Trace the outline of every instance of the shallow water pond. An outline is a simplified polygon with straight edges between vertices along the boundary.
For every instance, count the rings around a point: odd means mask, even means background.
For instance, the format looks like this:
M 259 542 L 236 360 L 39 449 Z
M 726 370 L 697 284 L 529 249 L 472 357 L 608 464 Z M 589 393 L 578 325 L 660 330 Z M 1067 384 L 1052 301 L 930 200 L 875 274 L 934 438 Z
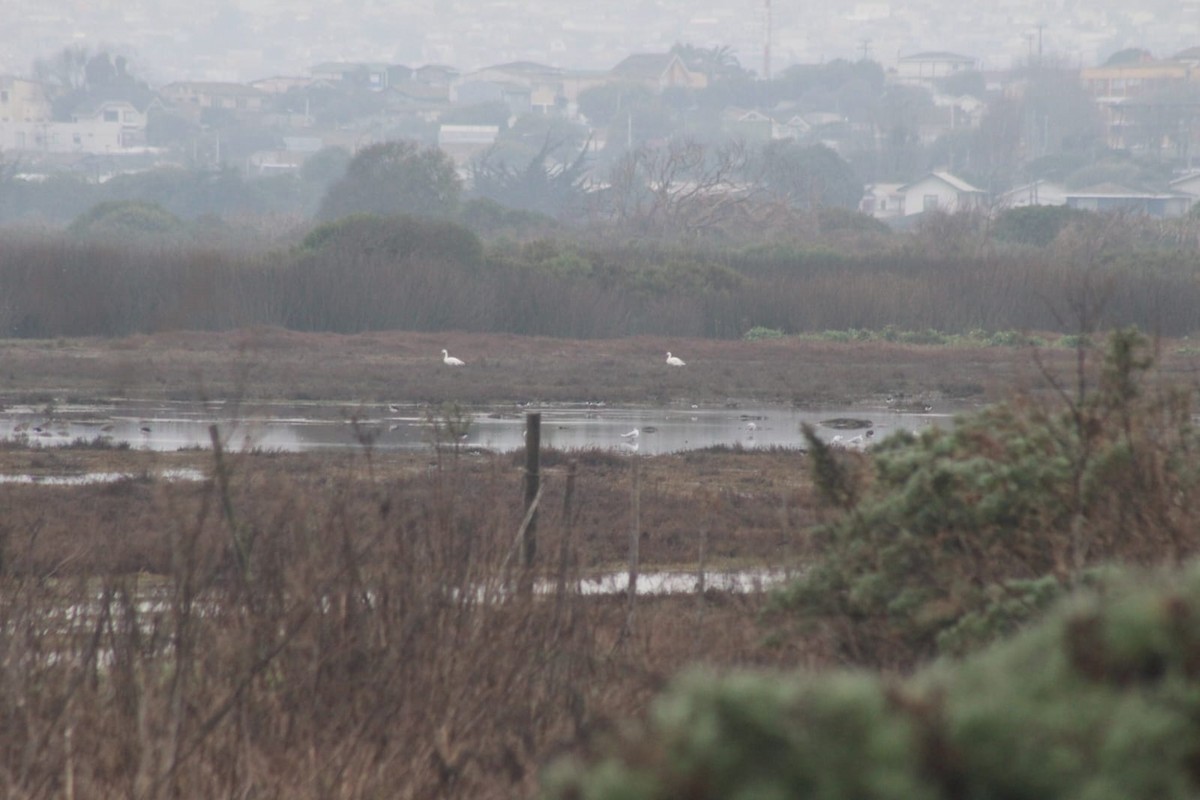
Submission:
M 50 408 L 11 406 L 0 412 L 0 439 L 19 439 L 47 447 L 97 439 L 157 451 L 211 447 L 210 427 L 215 425 L 226 449 L 299 452 L 370 447 L 381 450 L 417 450 L 439 443 L 505 452 L 523 448 L 527 412 L 541 414 L 543 446 L 565 449 L 597 448 L 654 455 L 727 444 L 749 448 L 803 446 L 802 423 L 810 423 L 825 439 L 857 447 L 903 429 L 913 431 L 952 424 L 950 410 L 907 413 L 888 408 L 803 410 L 762 404 L 731 407 L 625 407 L 588 404 L 530 407 L 506 406 L 472 410 L 459 420 L 448 420 L 421 406 L 349 405 L 289 403 L 229 404 L 220 403 L 131 401 L 110 405 L 63 405 Z

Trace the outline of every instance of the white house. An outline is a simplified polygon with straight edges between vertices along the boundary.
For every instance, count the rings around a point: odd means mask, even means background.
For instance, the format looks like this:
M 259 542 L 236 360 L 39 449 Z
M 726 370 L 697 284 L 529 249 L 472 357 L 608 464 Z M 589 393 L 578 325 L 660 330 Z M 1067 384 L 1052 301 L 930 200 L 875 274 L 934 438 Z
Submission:
M 875 183 L 866 185 L 864 196 L 860 202 L 859 210 L 878 219 L 889 219 L 903 215 L 904 207 L 904 197 L 899 191 L 903 185 L 898 183 Z
M 1194 172 L 1175 179 L 1170 182 L 1169 186 L 1172 192 L 1191 196 L 1193 205 L 1200 200 L 1200 172 Z
M 997 199 L 997 205 L 1004 208 L 1016 208 L 1030 206 L 1056 206 L 1067 205 L 1067 190 L 1060 184 L 1042 179 L 1031 182 L 1011 189 L 1001 194 Z
M 938 210 L 950 213 L 972 210 L 986 207 L 987 193 L 949 173 L 941 171 L 935 171 L 918 180 L 901 186 L 896 190 L 902 199 L 903 216 L 909 216 L 925 212 Z

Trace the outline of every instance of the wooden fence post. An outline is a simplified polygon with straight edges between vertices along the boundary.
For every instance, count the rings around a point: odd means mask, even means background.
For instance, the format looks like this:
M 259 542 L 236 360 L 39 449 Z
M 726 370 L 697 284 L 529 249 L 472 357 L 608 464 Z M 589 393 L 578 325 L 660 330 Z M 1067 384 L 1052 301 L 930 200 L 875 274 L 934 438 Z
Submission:
M 527 570 L 531 568 L 536 554 L 536 534 L 537 510 L 533 506 L 538 496 L 540 485 L 540 427 L 541 415 L 537 412 L 527 413 L 526 435 L 525 439 L 526 455 L 525 478 L 525 510 L 528 520 L 521 545 L 522 551 L 522 565 Z

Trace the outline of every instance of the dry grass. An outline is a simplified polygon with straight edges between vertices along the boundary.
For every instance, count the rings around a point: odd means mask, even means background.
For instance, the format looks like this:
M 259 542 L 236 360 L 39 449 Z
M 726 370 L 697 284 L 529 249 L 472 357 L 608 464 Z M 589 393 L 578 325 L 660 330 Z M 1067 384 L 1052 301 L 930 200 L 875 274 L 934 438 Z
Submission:
M 752 620 L 762 597 L 717 595 L 643 599 L 632 616 L 624 598 L 588 598 L 569 591 L 535 599 L 509 590 L 517 579 L 511 549 L 520 514 L 521 476 L 512 457 L 391 457 L 363 452 L 344 456 L 239 455 L 208 463 L 213 479 L 195 483 L 140 479 L 89 487 L 2 486 L 0 626 L 5 630 L 0 664 L 0 784 L 9 797 L 515 797 L 532 792 L 539 766 L 552 755 L 601 734 L 616 720 L 636 713 L 672 673 L 698 659 L 718 666 L 793 663 L 799 654 L 765 648 Z M 694 565 L 701 531 L 708 537 L 708 559 L 783 562 L 800 555 L 799 530 L 807 503 L 803 465 L 790 453 L 760 453 L 642 459 L 642 562 Z M 628 460 L 592 458 L 581 467 L 570 526 L 564 523 L 562 467 L 548 457 L 537 570 L 553 580 L 574 578 L 623 558 L 630 528 Z M 0 453 L 3 470 L 127 469 L 195 464 L 202 454 L 51 452 L 8 449 Z
M 879 400 L 893 393 L 982 402 L 1008 397 L 1017 389 L 1036 390 L 1045 383 L 1025 349 L 1004 347 L 981 348 L 908 345 L 882 342 L 840 343 L 785 339 L 754 342 L 652 337 L 589 341 L 452 332 L 441 334 L 388 332 L 353 335 L 295 333 L 272 327 L 223 333 L 179 332 L 111 339 L 7 340 L 0 342 L 0 376 L 7 388 L 1 403 L 22 399 L 141 397 L 176 399 L 230 397 L 357 402 L 487 402 L 604 400 L 609 402 L 662 403 L 681 401 L 722 404 L 731 398 L 786 402 L 811 406 Z M 1166 374 L 1196 374 L 1197 355 L 1179 356 L 1166 346 L 1163 367 Z M 1060 347 L 1043 352 L 1043 360 L 1052 368 L 1068 374 L 1074 353 Z M 439 359 L 443 347 L 467 361 L 466 370 L 446 370 Z M 688 360 L 686 369 L 670 369 L 663 363 L 668 349 Z

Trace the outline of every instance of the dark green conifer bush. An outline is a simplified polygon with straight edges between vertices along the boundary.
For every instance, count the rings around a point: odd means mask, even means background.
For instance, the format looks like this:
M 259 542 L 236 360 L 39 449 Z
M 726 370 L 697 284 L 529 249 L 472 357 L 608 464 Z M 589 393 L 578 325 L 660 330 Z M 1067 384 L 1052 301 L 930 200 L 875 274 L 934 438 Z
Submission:
M 544 798 L 600 800 L 746 800 L 762 798 L 820 798 L 824 800 L 924 800 L 928 798 L 1033 798 L 1040 800 L 1159 800 L 1195 798 L 1200 790 L 1200 574 L 1195 566 L 1185 573 L 1110 578 L 1106 592 L 1079 592 L 1042 623 L 963 661 L 941 661 L 903 681 L 861 673 L 794 675 L 692 673 L 682 677 L 656 702 L 648 721 L 597 747 L 595 752 L 556 762 L 544 775 Z
M 1102 367 L 1080 373 L 1077 384 L 1052 404 L 1017 399 L 959 419 L 953 428 L 890 436 L 861 464 L 855 455 L 833 451 L 809 436 L 814 479 L 832 514 L 814 533 L 818 556 L 812 569 L 782 594 L 779 606 L 803 621 L 808 635 L 819 630 L 845 661 L 881 666 L 904 666 L 941 652 L 959 652 L 1006 634 L 1037 614 L 1069 587 L 1089 580 L 1096 566 L 1116 561 L 1139 563 L 1180 562 L 1200 545 L 1200 515 L 1194 506 L 1200 475 L 1196 461 L 1197 436 L 1192 423 L 1191 390 L 1149 389 L 1149 342 L 1133 330 L 1113 333 Z

